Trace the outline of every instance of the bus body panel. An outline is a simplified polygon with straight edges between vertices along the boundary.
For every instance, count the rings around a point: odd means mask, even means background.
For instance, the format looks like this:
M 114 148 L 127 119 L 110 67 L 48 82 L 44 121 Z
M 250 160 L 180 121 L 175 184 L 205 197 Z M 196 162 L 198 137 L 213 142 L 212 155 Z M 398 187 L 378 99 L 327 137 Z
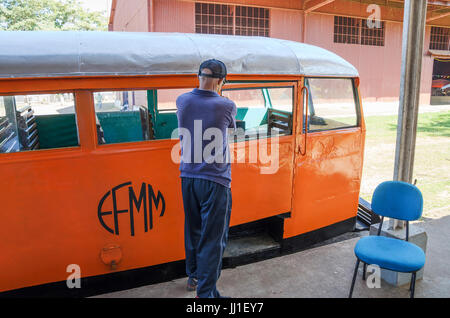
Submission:
M 1 269 L 0 291 L 4 291 L 53 282 L 64 281 L 69 277 L 68 266 L 74 264 L 80 266 L 81 278 L 150 266 L 184 259 L 184 220 L 178 164 L 171 159 L 177 140 L 156 140 L 104 145 L 97 145 L 93 91 L 97 89 L 136 89 L 182 87 L 195 87 L 196 76 L 177 76 L 119 77 L 64 79 L 2 80 L 1 93 L 8 94 L 47 92 L 70 89 L 75 94 L 79 147 L 42 150 L 0 155 L 0 191 L 2 198 L 0 242 L 2 250 Z M 279 166 L 275 173 L 261 174 L 261 169 L 268 166 L 263 163 L 232 163 L 232 186 L 233 204 L 230 226 L 242 224 L 288 212 L 291 217 L 284 220 L 284 238 L 292 237 L 355 216 L 358 201 L 364 143 L 364 130 L 360 127 L 348 130 L 311 133 L 307 135 L 306 155 L 302 156 L 296 151 L 303 136 L 297 126 L 302 120 L 296 91 L 293 116 L 296 120 L 292 134 L 274 139 L 267 139 L 268 146 L 275 142 L 279 145 Z M 301 77 L 286 76 L 230 75 L 229 80 L 301 80 Z M 236 157 L 243 148 L 247 159 L 250 155 L 250 147 L 259 140 L 231 143 L 230 150 Z M 110 249 L 120 251 L 113 266 L 106 261 Z
M 288 238 L 352 218 L 356 217 L 358 206 L 363 154 L 363 135 L 360 128 L 353 128 L 346 131 L 331 131 L 316 133 L 308 133 L 306 155 L 296 154 L 295 168 L 293 208 L 292 217 L 286 220 L 284 237 Z
M 160 264 L 184 259 L 184 220 L 178 164 L 172 162 L 171 153 L 177 141 L 163 140 L 151 142 L 119 144 L 100 146 L 94 151 L 76 149 L 43 150 L 28 153 L 32 158 L 26 159 L 25 153 L 15 153 L 0 161 L 0 190 L 2 194 L 2 228 L 0 235 L 2 251 L 1 269 L 3 273 L 9 273 L 0 277 L 0 291 L 65 280 L 72 274 L 66 271 L 68 265 L 73 264 L 80 266 L 82 277 L 111 273 L 112 267 L 102 261 L 101 251 L 112 244 L 120 247 L 122 256 L 114 270 L 120 271 Z M 253 163 L 234 164 L 232 168 L 233 204 L 231 226 L 241 224 L 290 211 L 292 172 L 292 136 L 280 137 L 280 166 L 276 174 L 260 174 L 261 164 Z M 147 207 L 147 227 L 145 223 L 144 211 Z M 130 218 L 133 209 L 133 222 Z M 133 225 L 134 234 L 130 233 Z M 59 153 L 60 157 L 53 157 Z

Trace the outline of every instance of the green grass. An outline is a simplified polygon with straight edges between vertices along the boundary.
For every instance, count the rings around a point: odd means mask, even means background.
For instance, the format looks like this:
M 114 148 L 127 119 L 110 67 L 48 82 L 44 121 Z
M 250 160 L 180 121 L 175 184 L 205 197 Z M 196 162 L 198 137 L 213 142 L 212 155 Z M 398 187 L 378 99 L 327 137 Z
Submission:
M 424 216 L 436 209 L 441 209 L 445 213 L 450 213 L 450 112 L 440 112 L 419 114 L 416 141 L 415 160 L 413 174 L 413 180 L 417 179 L 417 186 L 422 192 L 424 199 Z M 397 115 L 392 116 L 370 116 L 365 118 L 366 124 L 366 137 L 363 173 L 361 188 L 361 196 L 370 202 L 375 187 L 380 183 L 387 180 L 392 180 L 394 167 L 397 126 Z

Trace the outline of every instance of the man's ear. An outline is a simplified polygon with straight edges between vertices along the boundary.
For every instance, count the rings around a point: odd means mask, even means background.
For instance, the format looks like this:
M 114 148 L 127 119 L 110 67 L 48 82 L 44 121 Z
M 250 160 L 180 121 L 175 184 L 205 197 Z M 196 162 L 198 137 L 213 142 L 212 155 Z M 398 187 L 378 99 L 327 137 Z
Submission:
M 224 79 L 219 79 L 217 88 L 217 92 L 221 95 L 222 90 L 224 82 Z

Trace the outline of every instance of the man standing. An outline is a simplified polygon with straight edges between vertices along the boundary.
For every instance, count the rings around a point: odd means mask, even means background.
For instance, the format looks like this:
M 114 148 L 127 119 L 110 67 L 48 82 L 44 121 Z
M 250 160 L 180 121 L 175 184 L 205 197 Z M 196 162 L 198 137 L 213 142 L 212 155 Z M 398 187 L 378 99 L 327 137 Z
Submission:
M 231 193 L 231 168 L 229 160 L 228 137 L 227 132 L 228 128 L 235 128 L 236 104 L 230 100 L 219 95 L 227 74 L 226 66 L 223 62 L 212 59 L 203 62 L 199 69 L 199 88 L 179 96 L 176 102 L 177 106 L 178 128 L 188 133 L 180 133 L 181 155 L 180 167 L 183 202 L 185 214 L 185 238 L 186 270 L 188 277 L 187 289 L 192 291 L 196 289 L 198 298 L 207 298 L 222 297 L 215 286 L 220 275 L 223 254 L 227 241 L 232 202 Z M 211 148 L 209 143 L 215 143 L 215 148 Z

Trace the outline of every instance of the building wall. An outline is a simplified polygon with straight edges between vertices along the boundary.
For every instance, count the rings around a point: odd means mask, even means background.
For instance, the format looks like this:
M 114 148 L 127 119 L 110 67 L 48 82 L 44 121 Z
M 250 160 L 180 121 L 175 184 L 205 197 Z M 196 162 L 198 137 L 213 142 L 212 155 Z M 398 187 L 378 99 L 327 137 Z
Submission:
M 347 16 L 360 17 L 367 17 L 373 13 L 373 11 L 368 10 L 370 3 L 360 3 L 356 1 L 341 1 L 337 0 L 316 10 L 315 12 L 327 13 L 327 14 Z M 383 20 L 392 21 L 396 21 L 401 22 L 403 19 L 403 9 L 401 8 L 390 7 L 380 6 L 380 13 Z
M 280 8 L 292 10 L 302 10 L 302 0 L 207 0 L 202 2 L 206 2 L 222 4 L 227 3 L 225 4 L 240 5 L 250 5 L 258 7 L 273 8 Z M 194 1 L 192 0 L 180 0 L 183 1 Z M 198 1 L 201 2 L 202 0 Z
M 334 43 L 333 38 L 334 15 L 313 14 L 307 15 L 306 43 L 316 45 L 327 49 L 337 54 L 345 59 L 357 68 L 361 78 L 360 87 L 362 97 L 367 101 L 393 101 L 398 100 L 400 91 L 402 40 L 403 24 L 396 22 L 385 22 L 385 46 L 374 46 L 355 44 Z M 430 100 L 431 85 L 433 65 L 433 58 L 427 54 L 429 44 L 431 27 L 427 26 L 425 31 L 424 50 L 422 65 L 420 96 L 420 102 L 428 104 Z
M 155 32 L 174 32 L 195 33 L 195 2 L 182 2 L 175 0 L 154 0 L 155 9 L 154 10 Z
M 428 52 L 430 42 L 431 30 L 431 26 L 427 26 L 425 30 L 424 47 L 424 51 L 422 63 L 421 86 L 420 103 L 425 104 L 429 104 L 431 99 L 431 89 L 432 85 L 433 65 L 434 59 Z
M 131 1 L 123 0 L 117 0 L 113 26 L 112 27 L 112 31 L 144 32 L 149 31 L 148 6 L 148 0 L 135 0 Z
M 401 55 L 401 24 L 385 22 L 385 46 L 373 46 L 354 44 L 334 43 L 333 38 L 334 17 L 330 15 L 314 14 L 307 15 L 306 42 L 315 45 L 325 48 L 337 54 L 345 59 L 357 68 L 361 78 L 360 87 L 362 96 L 367 100 L 373 100 L 377 97 L 382 97 L 385 99 L 393 99 L 398 98 L 399 92 L 399 86 Z
M 302 42 L 303 22 L 303 13 L 300 11 L 277 9 L 271 9 L 269 14 L 270 18 L 270 37 L 271 37 Z
M 291 0 L 280 2 L 268 0 L 253 0 L 252 4 L 270 8 L 270 37 L 309 43 L 325 48 L 341 56 L 352 64 L 358 69 L 361 79 L 361 93 L 365 101 L 391 101 L 398 100 L 400 85 L 402 34 L 403 23 L 397 21 L 401 19 L 404 10 L 394 8 L 386 9 L 382 7 L 382 17 L 386 18 L 385 27 L 385 45 L 381 47 L 355 44 L 334 43 L 333 38 L 334 17 L 333 13 L 358 17 L 366 17 L 370 14 L 367 10 L 367 5 L 363 5 L 357 2 L 348 2 L 336 1 L 321 8 L 317 12 L 309 13 L 305 18 L 298 1 Z M 133 0 L 133 6 L 128 0 L 117 0 L 113 27 L 113 31 L 149 31 L 152 24 L 154 32 L 178 32 L 195 33 L 195 3 L 191 1 L 169 0 L 153 0 L 153 14 L 150 8 L 151 0 Z M 429 103 L 430 97 L 433 66 L 433 58 L 427 54 L 429 43 L 431 27 L 427 25 L 424 46 L 424 56 L 422 66 L 421 97 L 421 103 Z M 251 1 L 236 0 L 221 1 L 217 0 L 212 2 L 235 4 L 247 4 Z M 155 19 L 151 23 L 151 13 Z M 306 28 L 303 20 L 306 19 Z

